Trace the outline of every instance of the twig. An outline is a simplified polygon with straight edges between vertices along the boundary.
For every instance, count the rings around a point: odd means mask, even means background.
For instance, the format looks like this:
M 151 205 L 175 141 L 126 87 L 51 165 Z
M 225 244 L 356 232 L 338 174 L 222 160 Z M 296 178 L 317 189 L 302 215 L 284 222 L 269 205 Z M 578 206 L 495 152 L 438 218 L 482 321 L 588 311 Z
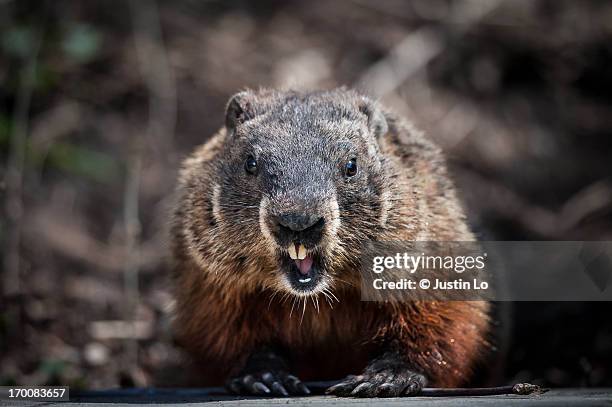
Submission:
M 444 44 L 438 32 L 434 29 L 426 26 L 411 33 L 390 50 L 386 57 L 369 67 L 361 76 L 357 83 L 357 87 L 373 97 L 380 98 L 392 92 L 444 50 Z M 481 20 L 498 7 L 502 0 L 494 0 L 480 1 L 471 0 L 459 3 L 462 24 L 455 28 L 460 32 L 465 32 L 475 23 Z
M 522 395 L 541 394 L 548 391 L 548 389 L 544 389 L 539 386 L 528 383 L 519 383 L 514 385 L 493 387 L 475 388 L 425 388 L 417 395 L 421 396 L 434 397 L 464 396 L 462 397 L 475 396 L 498 395 L 511 395 L 509 394 Z
M 141 168 L 141 158 L 140 149 L 136 148 L 137 151 L 128 155 L 128 172 L 124 195 L 124 213 L 125 241 L 126 258 L 124 273 L 124 286 L 126 302 L 126 307 L 125 318 L 127 322 L 135 320 L 136 316 L 136 311 L 139 299 L 138 269 L 139 257 L 139 247 L 141 227 L 139 216 L 139 199 Z M 137 342 L 129 338 L 126 342 L 129 364 L 137 364 Z
M 135 29 L 134 34 L 135 49 L 139 62 L 140 69 L 145 79 L 149 92 L 149 104 L 147 137 L 156 141 L 153 145 L 161 146 L 158 153 L 160 159 L 165 159 L 174 130 L 176 117 L 176 90 L 173 76 L 164 49 L 157 45 L 161 43 L 161 27 L 156 3 L 152 1 L 138 2 L 132 0 L 129 4 Z M 135 320 L 139 294 L 138 278 L 141 226 L 138 207 L 139 201 L 144 141 L 138 136 L 127 158 L 128 172 L 124 194 L 124 214 L 126 261 L 124 272 L 124 284 L 126 299 L 125 319 L 129 322 Z M 138 364 L 138 343 L 129 338 L 126 342 L 126 369 Z
M 548 239 L 559 239 L 571 233 L 575 234 L 582 221 L 590 216 L 599 212 L 604 213 L 612 207 L 612 189 L 607 181 L 600 180 L 583 189 L 566 201 L 560 211 L 554 211 L 542 206 L 535 205 L 527 201 L 514 191 L 471 170 L 459 170 L 458 172 L 465 182 L 472 184 L 471 197 L 480 205 L 508 219 L 512 219 L 521 225 L 524 229 Z M 486 196 L 487 200 L 477 198 Z
M 52 212 L 42 211 L 31 215 L 31 222 L 24 224 L 23 238 L 27 239 L 30 237 L 40 239 L 57 253 L 84 263 L 97 269 L 115 273 L 124 272 L 128 254 L 123 243 L 109 244 L 94 238 L 75 222 L 67 222 Z M 136 261 L 140 274 L 146 270 L 150 270 L 162 263 L 165 255 L 159 249 L 163 239 L 162 232 L 145 241 L 140 242 L 137 258 L 132 257 L 132 261 Z
M 135 49 L 139 64 L 139 68 L 146 82 L 149 92 L 149 121 L 148 136 L 156 141 L 153 145 L 158 146 L 158 156 L 163 160 L 167 160 L 170 144 L 173 140 L 176 123 L 177 107 L 177 95 L 175 75 L 168 58 L 168 54 L 163 42 L 162 30 L 157 2 L 150 0 L 145 1 L 130 1 L 130 8 L 135 29 L 134 34 Z
M 7 241 L 5 253 L 5 267 L 4 290 L 6 296 L 15 295 L 21 292 L 20 279 L 20 250 L 22 230 L 23 202 L 23 183 L 25 167 L 26 145 L 28 126 L 29 113 L 39 55 L 42 44 L 44 28 L 41 28 L 37 33 L 35 42 L 20 76 L 21 84 L 17 93 L 9 155 L 6 173 L 6 180 L 7 196 L 5 209 L 8 226 Z

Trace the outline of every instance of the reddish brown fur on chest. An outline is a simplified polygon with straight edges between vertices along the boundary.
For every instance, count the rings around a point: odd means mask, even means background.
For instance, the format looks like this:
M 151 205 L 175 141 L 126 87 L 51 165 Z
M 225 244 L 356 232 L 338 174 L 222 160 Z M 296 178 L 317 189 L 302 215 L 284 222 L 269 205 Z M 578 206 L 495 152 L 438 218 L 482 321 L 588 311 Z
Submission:
M 433 384 L 445 386 L 454 386 L 462 383 L 469 374 L 477 357 L 488 343 L 484 340 L 487 323 L 487 304 L 478 302 L 458 302 L 385 304 L 361 301 L 355 292 L 338 293 L 339 302 L 329 304 L 320 298 L 318 312 L 311 299 L 307 299 L 306 309 L 303 301 L 294 297 L 271 296 L 270 292 L 262 291 L 245 294 L 215 286 L 207 286 L 200 273 L 197 279 L 184 279 L 186 297 L 179 298 L 176 326 L 181 340 L 185 346 L 224 375 L 243 364 L 248 355 L 262 346 L 277 345 L 288 351 L 293 371 L 302 375 L 304 379 L 336 379 L 347 373 L 358 373 L 379 343 L 392 336 L 399 349 L 417 369 L 427 372 Z

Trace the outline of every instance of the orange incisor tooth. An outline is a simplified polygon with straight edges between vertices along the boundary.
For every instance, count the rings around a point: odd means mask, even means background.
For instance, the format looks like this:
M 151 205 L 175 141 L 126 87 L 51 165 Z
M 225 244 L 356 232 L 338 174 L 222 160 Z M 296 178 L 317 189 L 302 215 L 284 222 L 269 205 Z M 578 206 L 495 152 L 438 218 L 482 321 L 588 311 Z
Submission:
M 288 247 L 289 256 L 294 260 L 298 259 L 298 255 L 296 249 L 296 245 L 292 243 L 290 243 Z
M 305 257 L 306 259 L 307 252 L 305 246 L 302 244 L 299 245 L 299 246 L 297 255 L 298 259 L 303 260 Z

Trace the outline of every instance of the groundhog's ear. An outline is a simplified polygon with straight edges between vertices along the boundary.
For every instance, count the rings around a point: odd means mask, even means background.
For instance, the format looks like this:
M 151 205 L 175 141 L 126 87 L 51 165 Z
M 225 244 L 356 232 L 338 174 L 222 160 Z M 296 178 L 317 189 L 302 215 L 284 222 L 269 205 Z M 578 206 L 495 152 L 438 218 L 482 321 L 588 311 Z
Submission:
M 370 131 L 378 138 L 384 136 L 388 131 L 388 126 L 387 121 L 383 112 L 379 105 L 375 102 L 367 98 L 363 98 L 363 99 L 359 105 L 359 109 L 362 113 L 366 115 Z
M 253 104 L 254 97 L 249 91 L 245 91 L 236 94 L 231 97 L 227 105 L 225 123 L 229 131 L 236 129 L 235 128 L 239 125 L 251 119 L 255 116 Z

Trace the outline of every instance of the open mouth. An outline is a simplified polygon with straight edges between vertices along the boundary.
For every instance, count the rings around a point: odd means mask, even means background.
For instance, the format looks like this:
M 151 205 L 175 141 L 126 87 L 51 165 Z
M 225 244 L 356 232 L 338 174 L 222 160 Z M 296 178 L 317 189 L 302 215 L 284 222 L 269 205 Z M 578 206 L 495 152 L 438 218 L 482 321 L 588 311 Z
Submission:
M 314 291 L 318 284 L 321 278 L 320 267 L 320 260 L 314 252 L 308 251 L 303 244 L 290 243 L 288 249 L 288 255 L 282 255 L 281 263 L 284 270 L 293 289 L 297 291 L 306 293 Z

